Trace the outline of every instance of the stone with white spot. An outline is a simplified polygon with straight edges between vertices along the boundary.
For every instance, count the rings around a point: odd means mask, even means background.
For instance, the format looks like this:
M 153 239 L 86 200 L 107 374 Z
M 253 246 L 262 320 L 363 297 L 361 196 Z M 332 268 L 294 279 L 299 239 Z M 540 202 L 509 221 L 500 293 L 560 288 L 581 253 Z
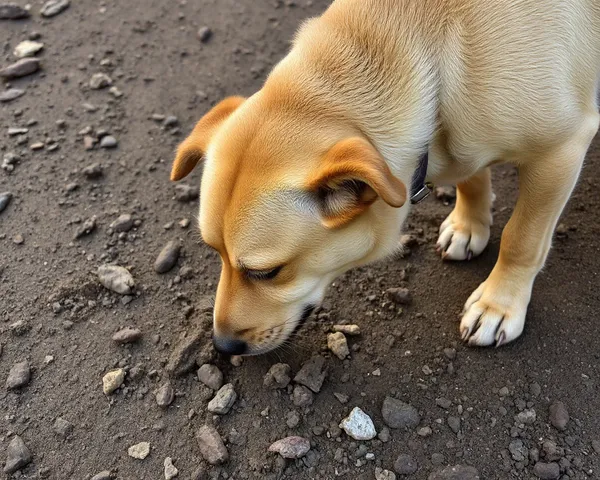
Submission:
M 123 384 L 125 377 L 125 370 L 121 368 L 113 370 L 104 375 L 103 380 L 103 391 L 105 395 L 109 395 L 119 388 Z
M 307 454 L 310 449 L 310 441 L 305 438 L 297 436 L 291 436 L 279 440 L 273 443 L 268 449 L 271 452 L 279 453 L 283 458 L 290 459 L 297 459 L 302 457 Z
M 97 273 L 100 283 L 106 288 L 122 295 L 128 295 L 132 293 L 132 290 L 135 284 L 133 277 L 127 269 L 123 267 L 115 265 L 103 265 L 98 268 Z
M 171 480 L 176 477 L 178 476 L 178 470 L 174 465 L 172 460 L 171 457 L 166 457 L 164 461 L 164 472 L 165 480 Z
M 227 414 L 237 399 L 237 395 L 232 384 L 229 383 L 220 388 L 213 399 L 209 402 L 208 407 L 208 412 L 215 413 L 221 415 Z
M 19 58 L 32 57 L 44 48 L 44 44 L 40 42 L 26 40 L 19 43 L 15 48 L 13 54 Z
M 363 411 L 359 407 L 355 407 L 351 412 L 339 425 L 350 437 L 356 440 L 372 440 L 377 434 L 374 424 L 371 418 Z

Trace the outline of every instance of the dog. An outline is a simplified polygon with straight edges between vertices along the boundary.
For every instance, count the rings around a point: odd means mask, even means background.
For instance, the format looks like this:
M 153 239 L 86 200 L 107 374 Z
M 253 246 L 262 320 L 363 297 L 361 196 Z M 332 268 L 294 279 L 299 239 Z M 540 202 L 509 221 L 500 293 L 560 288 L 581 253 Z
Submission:
M 519 197 L 514 211 L 502 234 L 498 260 L 488 277 L 467 299 L 460 324 L 460 337 L 473 346 L 503 345 L 521 336 L 534 280 L 546 261 L 556 223 L 576 183 L 587 150 L 600 125 L 597 100 L 600 68 L 600 2 L 595 0 L 335 0 L 322 16 L 303 23 L 287 56 L 273 69 L 260 90 L 248 98 L 230 97 L 215 105 L 199 122 L 177 150 L 170 179 L 182 180 L 203 159 L 199 221 L 203 241 L 219 253 L 223 266 L 215 299 L 213 340 L 217 351 L 238 356 L 264 353 L 284 343 L 321 302 L 329 284 L 344 271 L 384 258 L 397 250 L 401 228 L 412 204 L 426 193 L 426 182 L 457 185 L 456 206 L 441 225 L 437 246 L 444 260 L 469 260 L 484 251 L 490 236 L 492 193 L 490 166 L 501 162 L 515 164 L 519 173 Z

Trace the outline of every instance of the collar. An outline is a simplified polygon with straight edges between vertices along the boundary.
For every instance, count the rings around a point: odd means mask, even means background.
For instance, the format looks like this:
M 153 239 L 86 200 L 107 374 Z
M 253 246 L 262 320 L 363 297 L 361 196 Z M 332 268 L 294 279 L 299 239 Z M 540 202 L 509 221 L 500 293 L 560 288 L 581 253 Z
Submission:
M 430 194 L 432 187 L 431 183 L 427 182 L 426 181 L 428 166 L 428 152 L 425 152 L 420 159 L 411 184 L 410 199 L 411 204 L 417 204 L 421 202 Z

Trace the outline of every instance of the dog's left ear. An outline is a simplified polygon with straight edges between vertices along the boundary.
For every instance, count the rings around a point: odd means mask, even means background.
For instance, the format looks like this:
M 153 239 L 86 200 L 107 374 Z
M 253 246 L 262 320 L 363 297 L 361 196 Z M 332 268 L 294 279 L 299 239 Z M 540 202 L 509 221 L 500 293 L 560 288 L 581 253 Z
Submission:
M 392 207 L 398 208 L 405 204 L 406 198 L 406 188 L 403 182 L 393 175 L 386 162 L 377 151 L 367 140 L 357 137 L 347 139 L 339 142 L 326 153 L 319 167 L 309 180 L 308 189 L 316 195 L 324 225 L 329 228 L 337 228 L 344 225 L 362 213 L 379 198 Z
M 177 150 L 176 157 L 173 164 L 170 179 L 174 182 L 185 177 L 192 171 L 199 161 L 204 155 L 212 137 L 220 126 L 245 100 L 243 97 L 228 97 L 220 102 L 211 109 L 205 116 L 200 119 L 191 133 L 180 145 Z

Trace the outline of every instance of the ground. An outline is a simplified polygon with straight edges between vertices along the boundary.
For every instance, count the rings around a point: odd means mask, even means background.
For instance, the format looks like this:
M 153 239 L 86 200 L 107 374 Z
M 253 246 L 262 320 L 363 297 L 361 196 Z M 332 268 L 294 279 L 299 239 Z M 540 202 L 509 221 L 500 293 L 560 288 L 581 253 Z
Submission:
M 533 479 L 545 469 L 559 468 L 563 479 L 600 478 L 599 338 L 598 333 L 600 246 L 597 223 L 600 213 L 600 141 L 592 145 L 580 181 L 564 214 L 547 265 L 536 281 L 525 332 L 514 344 L 498 349 L 471 349 L 459 342 L 458 323 L 463 302 L 491 270 L 498 253 L 501 229 L 508 219 L 517 194 L 517 173 L 508 166 L 494 169 L 496 200 L 491 243 L 482 256 L 468 263 L 443 263 L 434 251 L 437 228 L 453 206 L 433 197 L 414 209 L 406 228 L 417 240 L 409 255 L 348 273 L 334 284 L 322 309 L 297 336 L 289 349 L 246 359 L 238 366 L 210 352 L 205 313 L 218 281 L 219 261 L 200 241 L 196 221 L 197 201 L 179 202 L 168 178 L 174 149 L 209 106 L 228 94 L 249 94 L 259 88 L 270 68 L 284 55 L 294 31 L 303 19 L 323 11 L 328 1 L 232 0 L 133 1 L 129 2 L 80 0 L 54 17 L 40 17 L 41 0 L 33 0 L 29 20 L 0 20 L 1 69 L 17 60 L 12 51 L 21 41 L 39 36 L 41 71 L 10 82 L 25 94 L 0 106 L 0 156 L 8 158 L 0 175 L 0 193 L 10 191 L 13 199 L 0 215 L 0 456 L 3 463 L 9 443 L 18 435 L 32 454 L 32 462 L 7 478 L 89 479 L 103 470 L 120 480 L 164 479 L 164 460 L 170 456 L 182 479 L 207 478 L 373 479 L 377 468 L 408 473 L 411 479 L 450 478 L 447 473 L 433 474 L 448 465 L 474 466 L 482 479 Z M 297 408 L 292 401 L 293 384 L 281 390 L 264 387 L 263 378 L 273 363 L 289 363 L 293 375 L 315 354 L 326 358 L 327 378 L 311 406 Z M 229 413 L 219 416 L 206 411 L 213 392 L 198 380 L 194 362 L 216 364 L 239 397 Z M 388 395 L 417 408 L 421 421 L 416 428 L 387 430 L 380 408 Z M 214 425 L 228 448 L 229 460 L 221 466 L 210 466 L 202 457 L 195 435 L 204 424 Z M 380 439 L 353 441 L 336 426 L 357 405 L 372 418 Z M 124 265 L 135 279 L 134 294 L 122 296 L 99 285 L 97 267 L 107 264 Z M 358 324 L 362 335 L 348 338 L 352 355 L 342 362 L 327 350 L 327 334 L 335 323 Z M 266 449 L 275 441 L 292 434 L 308 438 L 312 448 L 303 459 L 286 461 Z M 153 266 L 161 249 L 172 239 L 183 245 L 176 268 L 158 275 Z M 32 374 L 19 389 L 3 387 L 14 364 L 27 361 Z M 126 370 L 124 386 L 105 396 L 102 377 L 115 367 Z M 563 401 L 571 417 L 563 431 L 550 424 L 549 405 Z M 184 343 L 190 343 L 191 371 L 177 377 L 171 370 Z M 390 303 L 386 290 L 397 287 L 409 288 L 414 302 L 401 308 Z M 123 346 L 112 340 L 113 333 L 130 326 L 141 330 L 141 339 Z M 159 407 L 154 393 L 167 382 L 175 389 L 175 400 L 166 408 Z M 129 446 L 149 441 L 151 453 L 143 461 L 127 455 Z M 106 73 L 116 89 L 89 87 L 93 74 Z M 123 213 L 136 223 L 128 232 L 110 226 Z M 100 147 L 98 140 L 111 135 L 119 143 L 113 148 Z M 206 25 L 213 35 L 201 41 L 196 32 Z M 200 170 L 183 182 L 197 188 Z M 98 163 L 100 176 L 83 172 Z M 8 136 L 9 127 L 28 131 Z

